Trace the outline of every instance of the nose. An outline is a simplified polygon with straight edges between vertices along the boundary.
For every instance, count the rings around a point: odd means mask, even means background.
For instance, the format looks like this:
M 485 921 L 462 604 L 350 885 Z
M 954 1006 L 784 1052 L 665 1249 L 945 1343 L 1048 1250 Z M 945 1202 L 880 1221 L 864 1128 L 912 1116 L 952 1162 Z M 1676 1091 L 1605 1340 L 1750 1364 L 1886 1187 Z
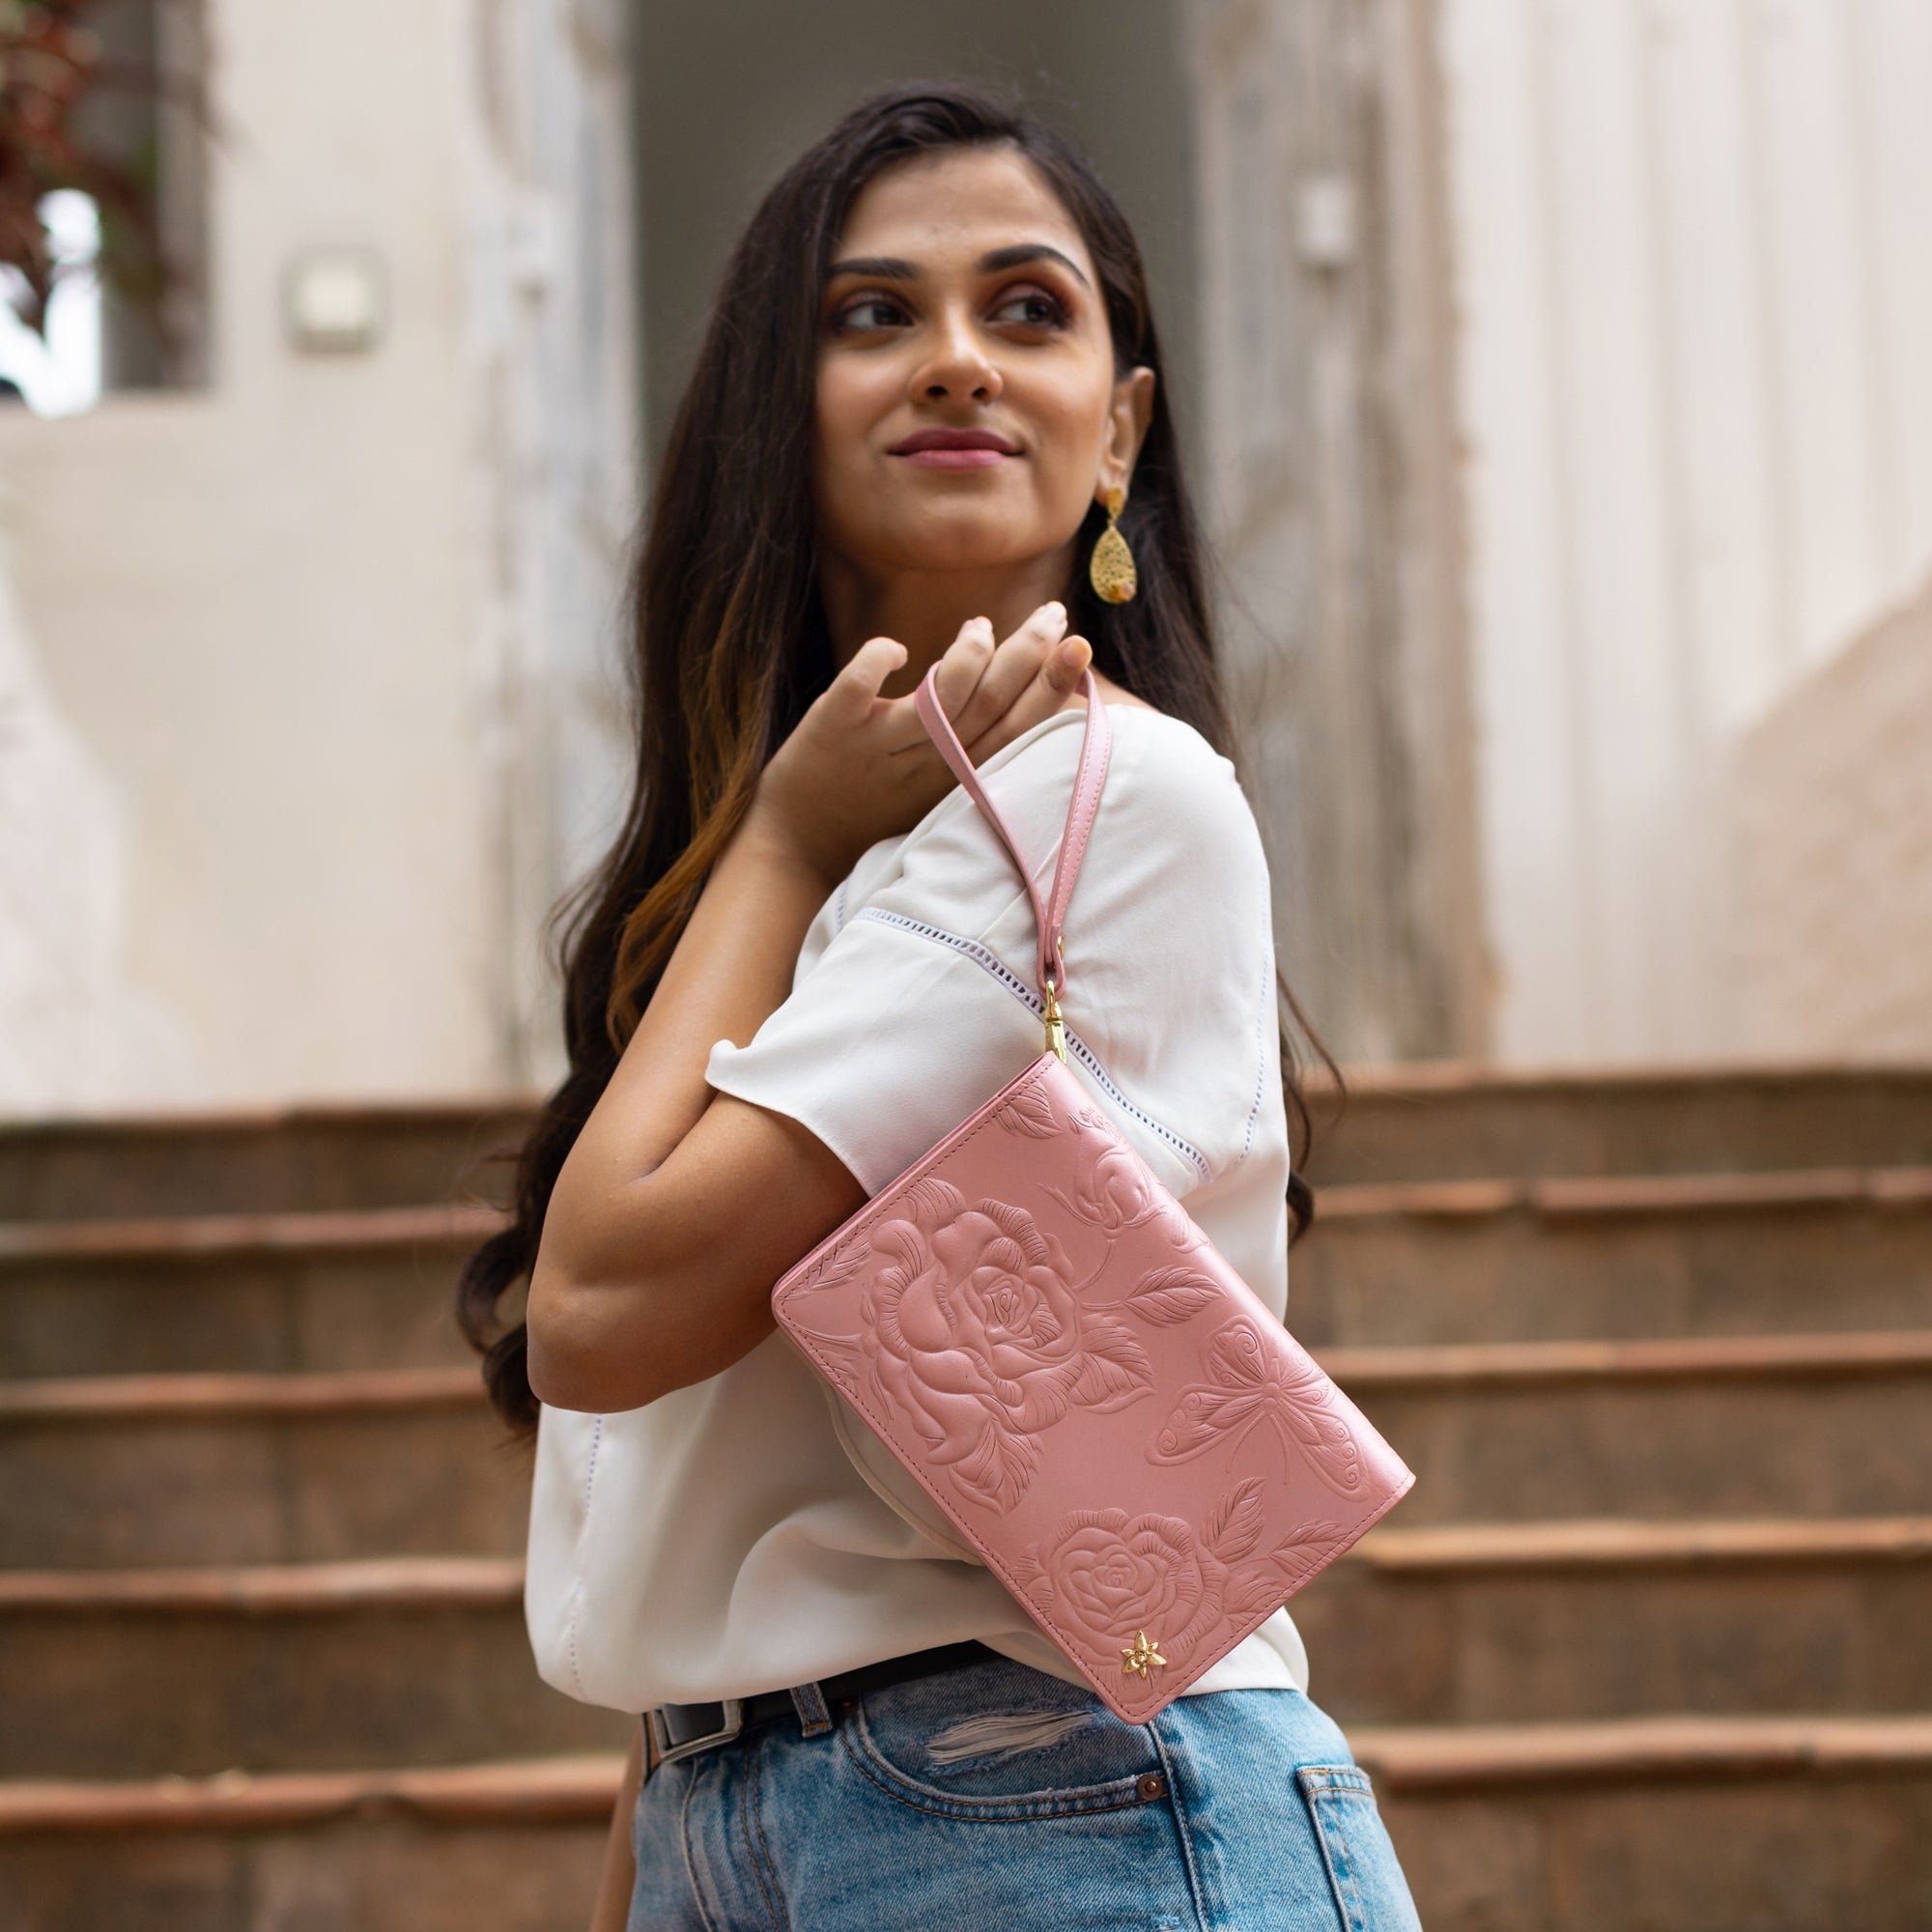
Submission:
M 983 402 L 997 398 L 1004 385 L 998 366 L 988 357 L 969 316 L 963 312 L 949 312 L 939 319 L 929 338 L 929 351 L 912 374 L 911 389 L 914 399 L 929 403 L 967 399 Z

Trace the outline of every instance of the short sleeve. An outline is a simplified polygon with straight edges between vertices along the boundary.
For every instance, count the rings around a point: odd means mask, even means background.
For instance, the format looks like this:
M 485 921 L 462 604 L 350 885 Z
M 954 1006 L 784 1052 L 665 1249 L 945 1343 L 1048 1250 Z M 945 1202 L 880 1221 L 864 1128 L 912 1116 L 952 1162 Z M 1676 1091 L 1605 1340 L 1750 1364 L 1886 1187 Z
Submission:
M 1155 712 L 1114 706 L 1115 741 L 1108 778 L 1065 927 L 1070 1065 L 1177 1197 L 1204 1185 L 1252 1143 L 1273 1039 L 1272 947 L 1266 868 L 1254 820 L 1231 764 L 1187 724 Z M 748 1045 L 718 1040 L 706 1062 L 710 1086 L 799 1121 L 874 1195 L 1028 1065 L 1043 1044 L 1034 972 L 1034 913 L 1009 856 L 971 800 L 955 786 L 882 865 L 862 864 L 823 915 L 834 931 Z M 1084 713 L 1060 712 L 985 762 L 980 778 L 1030 860 L 1043 896 L 1050 884 L 1079 755 Z

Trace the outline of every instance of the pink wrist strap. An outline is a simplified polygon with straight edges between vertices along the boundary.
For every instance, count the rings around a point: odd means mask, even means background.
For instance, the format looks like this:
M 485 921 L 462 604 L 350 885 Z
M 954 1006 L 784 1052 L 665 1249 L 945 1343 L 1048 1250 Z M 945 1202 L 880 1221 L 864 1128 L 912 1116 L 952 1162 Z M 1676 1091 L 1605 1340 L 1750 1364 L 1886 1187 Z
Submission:
M 920 719 L 961 784 L 1003 841 L 1017 867 L 1033 904 L 1038 932 L 1037 966 L 1042 995 L 1051 983 L 1057 997 L 1065 994 L 1066 979 L 1063 935 L 1064 922 L 1101 797 L 1111 752 L 1111 724 L 1090 666 L 1081 672 L 1088 709 L 1076 777 L 1048 901 L 1042 904 L 1033 874 L 1011 833 L 979 781 L 976 770 L 936 696 L 936 662 L 921 682 L 914 696 Z

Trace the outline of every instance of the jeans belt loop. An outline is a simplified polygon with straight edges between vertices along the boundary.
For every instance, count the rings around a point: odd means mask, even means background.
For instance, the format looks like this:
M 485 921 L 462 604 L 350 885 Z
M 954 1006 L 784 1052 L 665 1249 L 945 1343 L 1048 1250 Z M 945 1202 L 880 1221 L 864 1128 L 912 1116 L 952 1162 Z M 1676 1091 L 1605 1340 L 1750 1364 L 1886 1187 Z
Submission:
M 833 1728 L 829 1707 L 819 1683 L 812 1681 L 792 1688 L 790 1693 L 800 1720 L 803 1734 L 806 1738 L 815 1738 L 829 1734 Z

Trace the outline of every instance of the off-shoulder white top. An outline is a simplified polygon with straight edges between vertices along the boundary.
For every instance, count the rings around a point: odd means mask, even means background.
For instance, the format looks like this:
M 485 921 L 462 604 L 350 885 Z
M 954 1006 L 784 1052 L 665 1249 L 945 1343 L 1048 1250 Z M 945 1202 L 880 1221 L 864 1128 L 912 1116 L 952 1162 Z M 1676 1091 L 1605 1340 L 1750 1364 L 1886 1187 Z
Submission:
M 779 1333 L 718 1376 L 619 1415 L 542 1410 L 528 1537 L 526 1618 L 541 1675 L 569 1695 L 629 1711 L 783 1688 L 886 1657 L 968 1638 L 1076 1682 L 1078 1674 L 858 1418 Z M 1113 704 L 1114 753 L 1065 926 L 1068 1065 L 1228 1260 L 1279 1317 L 1287 1301 L 1289 1149 L 1279 1062 L 1268 870 L 1256 825 L 1232 765 L 1188 724 L 1145 707 Z M 874 1194 L 1036 1057 L 1041 1044 L 1032 908 L 1004 847 L 965 792 L 956 786 L 908 833 L 869 848 L 819 911 L 802 945 L 790 994 L 745 1047 L 718 1040 L 705 1067 L 711 1087 L 800 1121 Z M 1032 862 L 1043 895 L 1049 887 L 1081 742 L 1085 708 L 1055 713 L 987 759 L 980 780 Z M 1307 1659 L 1284 1610 L 1200 1678 L 1189 1692 L 1307 1685 Z

